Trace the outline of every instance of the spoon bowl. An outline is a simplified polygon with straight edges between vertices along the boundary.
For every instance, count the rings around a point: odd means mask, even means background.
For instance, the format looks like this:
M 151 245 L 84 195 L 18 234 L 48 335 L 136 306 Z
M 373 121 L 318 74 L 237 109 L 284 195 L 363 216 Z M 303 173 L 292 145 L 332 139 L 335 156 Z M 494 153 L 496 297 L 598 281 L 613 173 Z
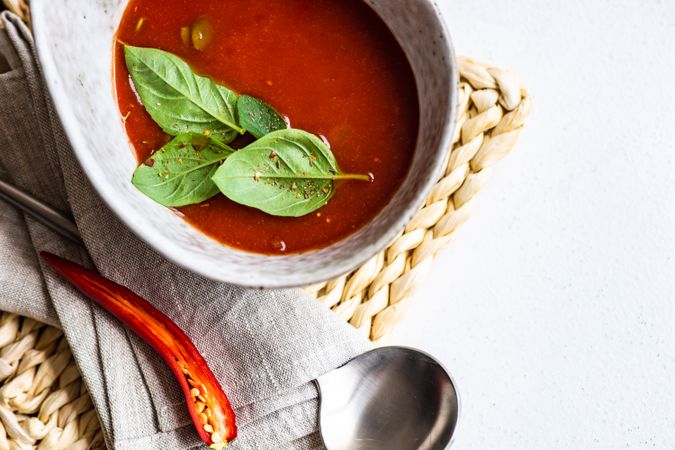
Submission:
M 343 366 L 317 378 L 320 394 L 320 431 L 327 450 L 443 450 L 450 444 L 456 427 L 459 413 L 459 399 L 453 380 L 445 369 L 432 357 L 418 350 L 400 347 L 383 347 L 358 356 Z

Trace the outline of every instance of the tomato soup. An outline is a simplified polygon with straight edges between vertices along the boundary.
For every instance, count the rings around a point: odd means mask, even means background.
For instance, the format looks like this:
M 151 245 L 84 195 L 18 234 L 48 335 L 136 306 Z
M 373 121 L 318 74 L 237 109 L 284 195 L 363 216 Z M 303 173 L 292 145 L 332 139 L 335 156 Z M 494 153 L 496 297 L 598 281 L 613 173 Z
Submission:
M 201 204 L 178 208 L 177 213 L 200 231 L 224 244 L 249 251 L 268 254 L 297 253 L 327 246 L 346 237 L 368 223 L 391 199 L 408 173 L 416 143 L 419 119 L 418 99 L 414 77 L 406 56 L 384 23 L 362 0 L 147 0 L 130 0 L 123 16 L 117 35 L 115 54 L 115 83 L 117 99 L 131 145 L 140 163 L 170 140 L 144 109 L 126 69 L 122 42 L 134 46 L 158 48 L 176 54 L 190 64 L 194 71 L 243 94 L 255 96 L 269 103 L 288 119 L 292 126 L 326 138 L 343 172 L 372 174 L 372 182 L 338 181 L 332 198 L 327 205 L 308 215 L 296 218 L 278 217 L 232 202 L 220 194 Z M 197 21 L 208 21 L 209 42 L 198 50 L 180 34 Z

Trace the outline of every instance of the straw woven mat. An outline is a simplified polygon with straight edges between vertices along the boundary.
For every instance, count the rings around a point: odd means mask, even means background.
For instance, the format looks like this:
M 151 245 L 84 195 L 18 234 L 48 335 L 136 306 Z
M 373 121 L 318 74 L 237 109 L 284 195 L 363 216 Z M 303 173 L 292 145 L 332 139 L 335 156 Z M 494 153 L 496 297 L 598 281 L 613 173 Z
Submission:
M 531 110 L 531 99 L 516 77 L 509 71 L 478 63 L 467 58 L 459 58 L 458 65 L 461 78 L 458 88 L 458 121 L 452 147 L 448 152 L 446 169 L 423 206 L 408 225 L 387 248 L 355 271 L 339 278 L 306 288 L 309 293 L 373 341 L 382 342 L 407 311 L 413 300 L 416 288 L 423 282 L 436 254 L 450 243 L 456 230 L 469 218 L 473 199 L 488 180 L 493 166 L 511 151 Z M 105 448 L 97 417 L 62 333 L 54 328 L 14 314 L 0 312 L 0 449 L 51 449 L 83 450 L 94 448 Z M 29 9 L 26 0 L 3 0 L 7 8 L 28 20 Z

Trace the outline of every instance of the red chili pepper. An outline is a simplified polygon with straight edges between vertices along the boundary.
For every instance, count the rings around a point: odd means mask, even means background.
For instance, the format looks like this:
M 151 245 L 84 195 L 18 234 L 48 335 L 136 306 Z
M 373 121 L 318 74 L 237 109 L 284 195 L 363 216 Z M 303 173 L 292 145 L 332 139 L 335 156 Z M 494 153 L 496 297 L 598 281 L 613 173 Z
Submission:
M 237 433 L 234 413 L 226 396 L 214 375 L 197 349 L 186 334 L 170 319 L 145 300 L 130 290 L 76 264 L 49 253 L 43 251 L 40 256 L 61 275 L 82 292 L 124 323 L 154 348 L 171 368 L 185 395 L 188 409 L 200 438 L 213 449 L 222 449 L 236 437 Z

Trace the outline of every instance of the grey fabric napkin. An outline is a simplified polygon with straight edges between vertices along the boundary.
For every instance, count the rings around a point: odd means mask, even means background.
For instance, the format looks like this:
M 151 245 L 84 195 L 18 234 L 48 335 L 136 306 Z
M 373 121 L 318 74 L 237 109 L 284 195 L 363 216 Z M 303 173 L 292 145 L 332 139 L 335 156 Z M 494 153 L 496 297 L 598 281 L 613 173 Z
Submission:
M 63 328 L 102 422 L 108 447 L 123 449 L 183 449 L 201 445 L 189 419 L 179 387 L 163 363 L 148 346 L 125 330 L 118 322 L 66 285 L 37 259 L 35 251 L 46 250 L 97 269 L 101 273 L 139 293 L 172 318 L 192 338 L 229 395 L 237 414 L 240 433 L 232 449 L 305 449 L 321 447 L 317 429 L 317 392 L 311 380 L 366 350 L 369 344 L 357 333 L 299 290 L 259 291 L 210 281 L 184 270 L 163 259 L 130 233 L 96 195 L 75 159 L 42 82 L 30 32 L 17 17 L 5 12 L 0 19 L 0 96 L 0 176 L 64 211 L 72 211 L 87 248 L 73 244 L 0 202 L 0 309 L 16 312 Z

